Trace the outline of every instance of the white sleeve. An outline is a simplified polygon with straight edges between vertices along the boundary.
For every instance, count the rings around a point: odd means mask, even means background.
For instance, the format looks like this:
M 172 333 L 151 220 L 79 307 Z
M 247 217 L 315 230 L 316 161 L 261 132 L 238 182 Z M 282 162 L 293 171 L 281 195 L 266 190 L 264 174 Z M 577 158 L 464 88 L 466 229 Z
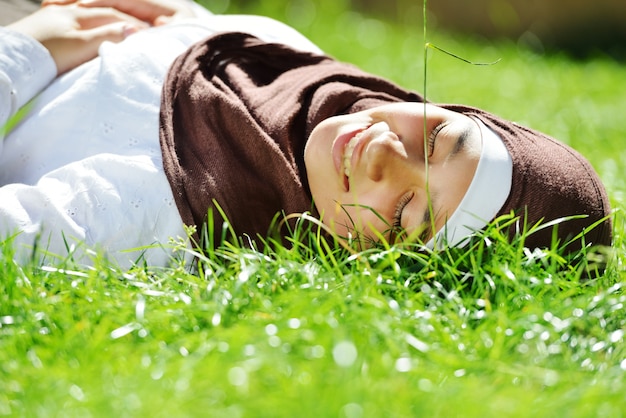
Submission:
M 9 29 L 0 26 L 0 128 L 4 127 L 10 117 L 16 113 L 19 108 L 23 106 L 36 95 L 56 77 L 57 71 L 54 61 L 47 49 L 33 38 Z
M 14 183 L 0 187 L 0 241 L 12 236 L 11 247 L 15 251 L 13 258 L 19 263 L 27 262 L 32 256 L 33 248 L 37 247 L 41 252 L 36 254 L 38 264 L 45 259 L 66 259 L 70 253 L 76 263 L 92 265 L 92 249 L 100 249 L 107 257 L 123 268 L 129 268 L 137 260 L 143 260 L 150 265 L 165 266 L 170 262 L 173 254 L 167 243 L 169 238 L 185 237 L 185 232 L 169 184 L 160 164 L 160 159 L 146 156 L 126 156 L 110 154 L 101 154 L 63 166 L 45 175 L 34 185 Z
M 139 32 L 119 43 L 103 42 L 98 57 L 56 78 L 47 84 L 40 77 L 36 78 L 39 87 L 31 86 L 27 97 L 37 94 L 25 117 L 5 138 L 0 156 L 0 241 L 10 236 L 14 259 L 21 263 L 29 260 L 34 246 L 39 247 L 38 262 L 48 262 L 52 255 L 67 257 L 69 248 L 76 263 L 93 264 L 90 249 L 99 248 L 110 258 L 125 269 L 141 258 L 149 265 L 167 265 L 173 255 L 167 245 L 169 237 L 186 236 L 167 178 L 163 171 L 159 141 L 160 94 L 164 77 L 172 61 L 192 42 L 205 36 L 208 31 L 197 26 L 172 24 Z M 20 74 L 12 76 L 10 88 L 24 94 Z M 0 44 L 5 42 L 0 33 Z

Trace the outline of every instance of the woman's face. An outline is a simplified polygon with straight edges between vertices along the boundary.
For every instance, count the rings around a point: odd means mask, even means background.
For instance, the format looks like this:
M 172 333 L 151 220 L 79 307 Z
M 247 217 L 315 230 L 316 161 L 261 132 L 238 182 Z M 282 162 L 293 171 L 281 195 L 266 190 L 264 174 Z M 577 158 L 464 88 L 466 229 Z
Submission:
M 396 233 L 401 230 L 407 235 L 417 235 L 425 241 L 441 229 L 460 203 L 471 182 L 479 160 L 482 145 L 480 131 L 476 123 L 467 116 L 438 107 L 421 103 L 402 102 L 381 106 L 357 113 L 333 117 L 325 120 L 315 127 L 305 148 L 305 163 L 313 199 L 323 222 L 340 236 L 356 238 L 363 242 L 378 241 L 381 235 L 388 240 L 395 240 Z

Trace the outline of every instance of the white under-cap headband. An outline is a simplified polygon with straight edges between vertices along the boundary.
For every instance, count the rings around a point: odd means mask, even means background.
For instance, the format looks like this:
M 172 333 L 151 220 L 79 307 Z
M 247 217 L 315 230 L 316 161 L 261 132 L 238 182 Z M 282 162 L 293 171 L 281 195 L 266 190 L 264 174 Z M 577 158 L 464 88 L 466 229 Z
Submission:
M 482 148 L 480 158 L 472 181 L 459 205 L 443 227 L 426 245 L 430 248 L 434 248 L 436 242 L 438 247 L 443 245 L 452 246 L 461 246 L 465 244 L 467 239 L 472 233 L 485 227 L 495 216 L 502 207 L 510 193 L 512 181 L 512 159 L 501 139 L 495 132 L 485 126 L 481 121 L 474 119 L 478 124 L 482 137 Z

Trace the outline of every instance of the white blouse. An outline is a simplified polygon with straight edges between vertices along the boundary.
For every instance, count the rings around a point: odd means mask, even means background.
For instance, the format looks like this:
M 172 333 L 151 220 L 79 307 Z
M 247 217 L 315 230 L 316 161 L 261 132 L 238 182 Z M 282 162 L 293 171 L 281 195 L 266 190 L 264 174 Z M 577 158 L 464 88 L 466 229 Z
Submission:
M 0 141 L 0 240 L 14 234 L 16 257 L 19 261 L 30 258 L 34 243 L 49 254 L 64 258 L 68 256 L 67 243 L 72 247 L 74 260 L 90 265 L 90 249 L 98 248 L 124 268 L 144 259 L 150 265 L 166 265 L 173 255 L 167 244 L 170 238 L 185 237 L 185 232 L 163 169 L 158 130 L 161 88 L 168 69 L 173 60 L 192 44 L 215 32 L 228 31 L 248 32 L 265 40 L 285 43 L 300 49 L 321 52 L 316 46 L 290 27 L 268 18 L 255 16 L 214 15 L 199 7 L 198 18 L 142 31 L 117 44 L 106 42 L 100 46 L 99 57 L 57 78 L 55 64 L 46 49 L 33 39 L 0 27 L 0 127 L 4 126 L 17 110 L 33 99 L 19 125 Z

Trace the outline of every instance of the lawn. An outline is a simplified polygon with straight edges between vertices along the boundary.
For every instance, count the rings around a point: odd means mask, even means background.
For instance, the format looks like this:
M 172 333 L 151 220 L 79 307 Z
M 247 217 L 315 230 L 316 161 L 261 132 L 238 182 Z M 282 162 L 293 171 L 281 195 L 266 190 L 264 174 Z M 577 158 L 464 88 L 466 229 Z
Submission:
M 471 104 L 548 133 L 568 143 L 588 157 L 606 184 L 616 213 L 614 250 L 566 262 L 555 250 L 528 251 L 518 242 L 507 244 L 494 227 L 470 248 L 422 254 L 407 249 L 387 248 L 358 253 L 328 247 L 313 234 L 295 237 L 300 244 L 261 253 L 229 245 L 203 256 L 195 273 L 175 264 L 169 268 L 143 266 L 123 271 L 96 254 L 91 269 L 74 264 L 70 257 L 40 265 L 18 265 L 13 262 L 10 238 L 0 248 L 0 416 L 53 417 L 427 417 L 621 417 L 626 414 L 626 386 L 624 220 L 626 156 L 620 143 L 626 135 L 623 112 L 626 107 L 626 66 L 601 57 L 585 61 L 573 60 L 562 54 L 534 54 L 510 41 L 490 41 L 446 34 L 433 27 L 426 40 L 471 61 L 499 63 L 476 67 L 430 48 L 427 63 L 427 94 L 431 101 Z M 224 10 L 267 14 L 293 24 L 330 54 L 419 91 L 424 89 L 424 42 L 420 6 L 408 10 L 401 24 L 391 25 L 348 9 L 347 1 L 304 1 L 234 6 Z M 596 259 L 609 259 L 607 270 L 600 274 L 593 271 Z M 217 1 L 217 11 L 229 3 Z M 584 278 L 585 266 L 592 272 Z

